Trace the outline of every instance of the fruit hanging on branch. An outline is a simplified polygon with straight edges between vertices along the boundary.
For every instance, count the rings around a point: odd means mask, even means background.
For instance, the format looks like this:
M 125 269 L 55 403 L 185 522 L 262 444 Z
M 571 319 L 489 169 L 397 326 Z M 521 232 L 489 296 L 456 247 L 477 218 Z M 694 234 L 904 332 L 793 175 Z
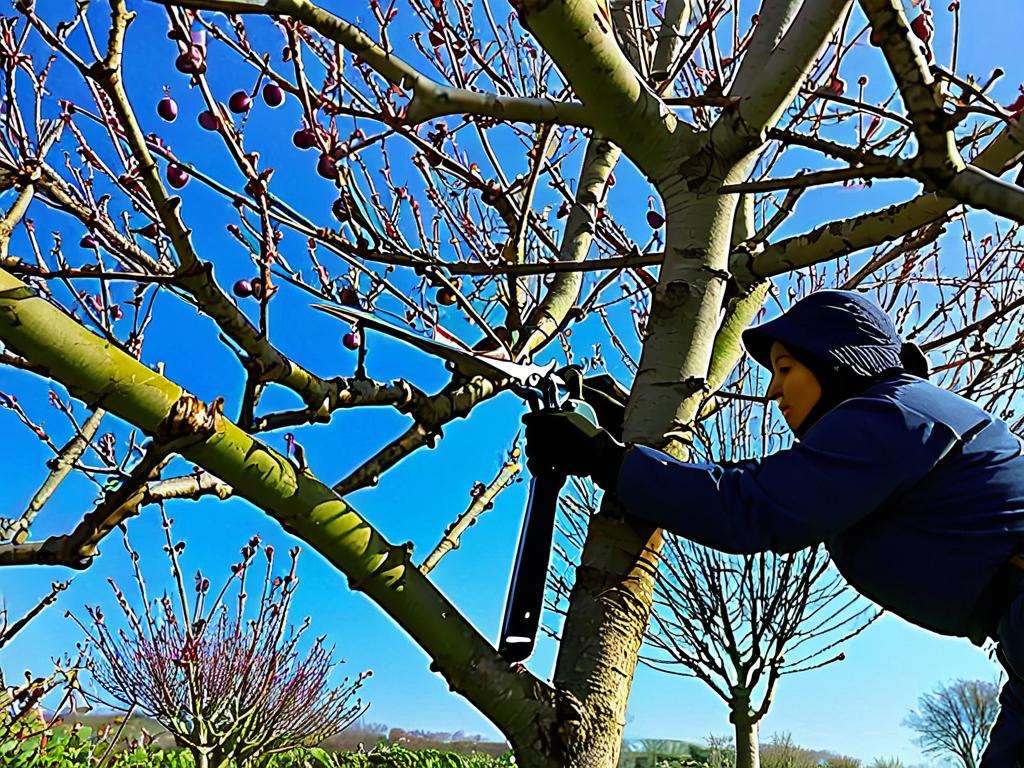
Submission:
M 306 127 L 297 131 L 293 134 L 292 141 L 293 145 L 302 150 L 310 149 L 316 145 L 316 136 L 314 132 Z
M 278 107 L 285 102 L 285 92 L 275 83 L 267 83 L 262 90 L 262 94 L 264 101 L 269 107 L 274 108 Z
M 236 114 L 243 114 L 248 112 L 252 105 L 251 98 L 247 92 L 240 90 L 232 94 L 229 100 L 228 106 L 231 111 Z
M 181 166 L 174 164 L 168 166 L 166 177 L 169 185 L 175 189 L 180 189 L 184 187 L 190 179 L 190 174 Z
M 174 99 L 169 96 L 165 96 L 157 105 L 157 113 L 162 119 L 168 122 L 172 122 L 176 119 L 178 112 L 178 107 Z
M 338 171 L 334 159 L 328 154 L 322 154 L 318 162 L 317 169 L 317 173 L 322 177 L 327 179 L 334 180 L 338 178 Z
M 661 228 L 665 222 L 664 216 L 659 212 L 654 209 L 654 196 L 648 196 L 648 210 L 646 214 L 646 218 L 647 222 L 651 228 L 656 230 Z
M 216 131 L 220 129 L 221 125 L 220 119 L 212 110 L 207 110 L 200 113 L 198 117 L 198 122 L 201 127 L 209 131 Z

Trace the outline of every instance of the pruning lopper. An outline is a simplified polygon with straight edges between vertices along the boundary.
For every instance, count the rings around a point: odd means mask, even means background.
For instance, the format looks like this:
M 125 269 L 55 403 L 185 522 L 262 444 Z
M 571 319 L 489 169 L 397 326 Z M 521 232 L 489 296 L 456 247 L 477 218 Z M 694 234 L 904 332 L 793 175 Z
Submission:
M 544 366 L 518 363 L 476 351 L 435 323 L 432 339 L 358 309 L 333 305 L 312 305 L 316 309 L 362 327 L 379 331 L 444 360 L 448 369 L 466 376 L 483 375 L 491 379 L 508 379 L 512 390 L 526 401 L 532 411 L 578 411 L 616 436 L 621 436 L 622 420 L 626 391 L 607 374 L 584 378 L 578 366 L 557 369 L 554 359 Z M 528 502 L 521 529 L 498 644 L 498 652 L 510 663 L 522 662 L 532 654 L 539 624 L 552 545 L 558 498 L 567 477 L 557 472 L 546 472 L 531 477 Z

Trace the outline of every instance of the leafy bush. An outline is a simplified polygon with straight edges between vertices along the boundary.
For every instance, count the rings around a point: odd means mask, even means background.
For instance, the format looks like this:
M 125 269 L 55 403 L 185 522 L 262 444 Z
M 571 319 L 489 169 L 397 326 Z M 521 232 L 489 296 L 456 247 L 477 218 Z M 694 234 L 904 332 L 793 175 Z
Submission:
M 90 728 L 83 727 L 46 732 L 26 739 L 9 739 L 0 743 L 0 764 L 7 768 L 76 768 L 101 764 L 106 768 L 193 768 L 194 762 L 186 752 L 175 750 L 161 750 L 143 747 L 125 749 L 106 757 L 113 744 L 109 739 L 95 739 Z
M 126 749 L 107 755 L 112 743 L 109 738 L 96 738 L 89 727 L 80 727 L 58 731 L 19 740 L 11 739 L 0 743 L 0 764 L 5 768 L 83 768 L 100 765 L 104 768 L 194 768 L 196 762 L 187 750 L 167 750 L 143 746 Z M 512 768 L 515 764 L 511 752 L 499 757 L 479 753 L 470 755 L 434 750 L 409 750 L 397 745 L 382 744 L 369 752 L 332 752 L 319 748 L 302 748 L 275 755 L 265 764 L 265 768 Z
M 399 745 L 383 745 L 367 753 L 333 753 L 317 748 L 296 751 L 278 756 L 271 765 L 275 768 L 505 768 L 516 765 L 511 752 L 497 758 L 483 754 L 464 755 L 458 753 L 433 750 L 409 750 Z

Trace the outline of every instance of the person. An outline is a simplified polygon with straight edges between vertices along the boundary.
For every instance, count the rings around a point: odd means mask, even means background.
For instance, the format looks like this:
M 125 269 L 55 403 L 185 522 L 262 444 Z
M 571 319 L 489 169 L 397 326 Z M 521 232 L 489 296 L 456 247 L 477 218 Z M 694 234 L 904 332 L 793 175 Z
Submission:
M 781 316 L 744 332 L 742 339 L 749 356 L 772 373 L 765 399 L 774 401 L 797 440 L 790 447 L 755 461 L 709 464 L 682 462 L 646 445 L 624 445 L 580 415 L 571 412 L 533 413 L 525 416 L 527 465 L 533 470 L 588 476 L 619 499 L 626 515 L 727 553 L 792 552 L 823 543 L 839 571 L 854 588 L 886 609 L 919 626 L 942 634 L 967 637 L 979 646 L 991 637 L 1008 678 L 1000 693 L 1000 710 L 979 768 L 1016 767 L 1024 756 L 1024 564 L 1016 555 L 1024 551 L 1024 458 L 1021 441 L 1004 422 L 970 401 L 928 382 L 928 361 L 917 346 L 903 343 L 887 313 L 867 298 L 851 291 L 821 290 L 800 300 Z

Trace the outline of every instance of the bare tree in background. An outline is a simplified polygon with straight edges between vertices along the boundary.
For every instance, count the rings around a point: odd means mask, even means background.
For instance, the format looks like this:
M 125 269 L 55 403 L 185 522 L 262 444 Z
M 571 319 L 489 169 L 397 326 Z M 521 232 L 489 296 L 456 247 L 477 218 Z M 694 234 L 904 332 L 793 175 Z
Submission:
M 953 755 L 964 768 L 976 768 L 987 743 L 988 735 L 999 711 L 997 683 L 978 680 L 957 680 L 945 685 L 940 685 L 932 692 L 919 697 L 918 709 L 911 711 L 904 723 L 918 734 L 916 741 L 927 755 Z
M 104 535 L 148 504 L 180 498 L 245 498 L 325 557 L 425 649 L 436 671 L 508 737 L 522 766 L 613 766 L 617 761 L 630 686 L 653 603 L 662 534 L 628 526 L 611 496 L 580 526 L 582 553 L 571 571 L 553 678 L 508 665 L 466 617 L 413 560 L 410 546 L 389 543 L 348 500 L 413 453 L 442 439 L 444 427 L 510 387 L 502 376 L 457 374 L 431 394 L 407 380 L 376 381 L 367 374 L 365 337 L 350 331 L 353 375 L 317 375 L 337 355 L 289 350 L 281 330 L 314 323 L 308 300 L 361 307 L 518 363 L 553 356 L 633 377 L 624 436 L 686 459 L 698 447 L 705 418 L 743 394 L 735 376 L 741 330 L 773 306 L 784 307 L 803 291 L 846 282 L 877 293 L 907 335 L 940 358 L 940 380 L 1009 419 L 1021 383 L 1018 267 L 1024 191 L 1001 178 L 1019 168 L 1024 148 L 1017 93 L 995 98 L 1002 69 L 985 78 L 957 72 L 961 29 L 977 22 L 955 0 L 944 10 L 890 0 L 763 0 L 755 15 L 735 1 L 553 0 L 366 3 L 354 24 L 302 0 L 176 0 L 127 8 L 124 0 L 70 6 L 19 0 L 0 30 L 3 102 L 0 183 L 6 190 L 0 240 L 0 363 L 19 374 L 0 402 L 50 453 L 32 508 L 9 515 L 0 563 L 89 566 Z M 173 322 L 155 310 L 173 297 L 196 309 L 238 362 L 237 397 L 204 404 L 162 374 L 146 340 Z M 356 468 L 313 467 L 297 438 L 349 408 L 395 409 L 408 420 L 401 436 L 365 435 L 366 453 Z M 30 527 L 69 468 L 95 482 L 99 501 L 67 535 L 32 541 Z M 857 212 L 823 210 L 809 231 L 798 232 L 790 216 L 827 184 L 855 190 Z M 161 99 L 126 76 L 140 47 L 165 56 L 173 89 Z M 54 440 L 40 422 L 40 403 L 16 399 L 29 374 L 50 379 L 66 439 Z M 199 122 L 190 140 L 171 149 L 161 134 L 179 113 Z M 105 411 L 151 437 L 143 446 L 129 430 L 95 425 Z M 267 110 L 281 106 L 293 126 L 267 131 Z M 167 371 L 196 364 L 186 337 Z M 169 39 L 135 34 L 155 20 L 169 24 Z M 600 350 L 577 342 L 591 328 L 602 329 Z M 646 222 L 626 217 L 647 194 Z M 173 476 L 175 454 L 199 468 Z M 456 513 L 437 513 L 437 541 Z M 74 397 L 92 412 L 83 420 L 71 409 Z M 294 407 L 264 394 L 292 395 Z
M 834 570 L 828 570 L 829 558 L 821 547 L 786 556 L 731 557 L 673 538 L 666 544 L 666 562 L 660 570 L 649 642 L 658 652 L 645 660 L 655 668 L 702 679 L 728 706 L 737 742 L 737 768 L 756 768 L 759 764 L 758 726 L 777 696 L 777 686 L 782 676 L 815 669 L 845 657 L 834 647 L 865 629 L 881 612 L 858 597 Z M 687 671 L 673 669 L 678 664 Z
M 89 625 L 77 620 L 97 652 L 88 666 L 101 686 L 130 712 L 137 709 L 159 721 L 192 755 L 197 768 L 256 765 L 270 756 L 303 745 L 315 745 L 345 729 L 367 711 L 360 699 L 352 700 L 370 671 L 334 686 L 330 679 L 338 666 L 322 635 L 307 647 L 301 645 L 311 620 L 296 626 L 289 624 L 289 612 L 299 581 L 296 570 L 299 547 L 289 551 L 290 565 L 284 573 L 274 573 L 274 548 L 254 537 L 241 548 L 241 560 L 231 566 L 231 573 L 218 588 L 198 569 L 189 588 L 181 560 L 187 544 L 172 538 L 172 521 L 163 513 L 164 549 L 170 564 L 172 587 L 153 599 L 137 553 L 124 535 L 124 543 L 131 560 L 141 608 L 133 608 L 123 590 L 110 580 L 123 620 L 116 625 L 98 605 L 88 607 Z M 262 578 L 249 572 L 259 569 L 264 559 Z M 249 600 L 248 589 L 253 590 L 256 601 Z

